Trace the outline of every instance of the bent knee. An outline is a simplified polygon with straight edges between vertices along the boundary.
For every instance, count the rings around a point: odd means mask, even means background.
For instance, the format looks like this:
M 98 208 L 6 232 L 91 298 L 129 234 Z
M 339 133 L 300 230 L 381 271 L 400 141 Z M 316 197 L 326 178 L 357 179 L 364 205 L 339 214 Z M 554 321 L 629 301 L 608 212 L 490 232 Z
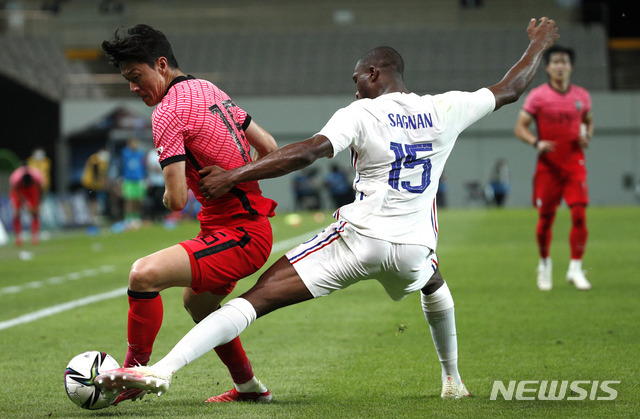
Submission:
M 156 288 L 157 274 L 158 274 L 157 269 L 154 268 L 152 264 L 148 263 L 144 257 L 136 261 L 132 266 L 129 275 L 129 289 L 133 291 L 142 292 L 160 291 Z
M 584 205 L 573 205 L 571 208 L 572 223 L 573 221 L 574 226 L 582 227 L 586 226 L 586 209 Z
M 437 269 L 422 289 L 422 294 L 427 295 L 432 294 L 438 290 L 445 282 L 440 272 L 439 268 L 435 268 Z

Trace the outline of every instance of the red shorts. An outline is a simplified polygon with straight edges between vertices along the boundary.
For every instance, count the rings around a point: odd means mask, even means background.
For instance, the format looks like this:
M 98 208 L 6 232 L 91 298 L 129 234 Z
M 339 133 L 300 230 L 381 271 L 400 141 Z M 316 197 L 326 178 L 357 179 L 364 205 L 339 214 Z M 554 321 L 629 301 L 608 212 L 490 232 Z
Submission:
M 27 187 L 22 187 L 11 189 L 10 194 L 10 200 L 13 207 L 18 211 L 22 206 L 22 201 L 26 202 L 28 210 L 33 210 L 38 208 L 41 199 L 41 195 L 39 186 L 35 184 Z
M 243 220 L 232 226 L 219 226 L 208 230 L 206 236 L 200 236 L 180 243 L 187 252 L 190 259 L 192 275 L 192 282 L 191 287 L 196 294 L 208 291 L 216 295 L 229 295 L 235 287 L 237 281 L 254 273 L 262 267 L 270 255 L 273 241 L 271 225 L 267 217 L 256 217 L 251 220 Z
M 563 197 L 567 205 L 571 206 L 577 204 L 587 205 L 589 201 L 586 170 L 581 166 L 575 170 L 567 171 L 557 171 L 545 169 L 537 170 L 534 177 L 533 198 L 533 205 L 536 206 L 540 214 L 545 214 L 554 213 L 561 202 Z

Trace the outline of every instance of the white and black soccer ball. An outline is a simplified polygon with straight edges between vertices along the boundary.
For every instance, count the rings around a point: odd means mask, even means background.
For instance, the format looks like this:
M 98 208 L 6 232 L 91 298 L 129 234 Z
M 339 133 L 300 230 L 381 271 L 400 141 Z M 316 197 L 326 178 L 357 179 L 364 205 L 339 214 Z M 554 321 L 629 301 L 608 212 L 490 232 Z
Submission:
M 64 376 L 64 383 L 66 392 L 70 399 L 77 405 L 85 409 L 94 410 L 107 407 L 113 403 L 117 397 L 117 393 L 104 393 L 94 385 L 95 378 L 102 372 L 114 369 L 120 368 L 118 362 L 112 357 L 104 352 L 96 351 L 87 351 L 76 356 L 70 361 L 66 368 Z

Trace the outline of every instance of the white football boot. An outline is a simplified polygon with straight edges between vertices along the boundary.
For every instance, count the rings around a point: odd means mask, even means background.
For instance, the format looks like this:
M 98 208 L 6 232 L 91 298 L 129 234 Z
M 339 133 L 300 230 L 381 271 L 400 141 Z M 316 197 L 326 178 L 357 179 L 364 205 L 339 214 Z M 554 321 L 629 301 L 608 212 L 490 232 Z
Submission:
M 591 285 L 585 276 L 581 265 L 581 261 L 576 260 L 572 260 L 568 269 L 566 278 L 568 282 L 573 284 L 578 290 L 591 290 Z
M 441 398 L 446 399 L 458 399 L 471 396 L 471 393 L 467 390 L 465 385 L 461 381 L 460 385 L 456 385 L 452 377 L 447 375 L 442 387 Z
M 546 258 L 544 259 L 540 259 L 537 269 L 537 284 L 538 288 L 542 291 L 548 291 L 552 289 L 552 262 L 550 258 Z
M 98 375 L 94 381 L 96 386 L 107 392 L 112 391 L 116 391 L 121 393 L 129 389 L 139 389 L 151 393 L 155 393 L 159 396 L 169 390 L 172 376 L 172 372 L 158 371 L 152 367 L 146 366 L 135 366 L 133 367 L 122 368 L 106 371 Z

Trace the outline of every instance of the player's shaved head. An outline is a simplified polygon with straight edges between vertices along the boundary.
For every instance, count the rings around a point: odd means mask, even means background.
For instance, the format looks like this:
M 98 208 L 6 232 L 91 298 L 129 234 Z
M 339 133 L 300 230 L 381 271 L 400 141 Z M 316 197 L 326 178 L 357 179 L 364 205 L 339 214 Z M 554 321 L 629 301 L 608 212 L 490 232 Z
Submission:
M 404 61 L 400 54 L 392 47 L 382 46 L 370 50 L 359 60 L 358 65 L 360 67 L 368 67 L 372 66 L 377 68 L 379 71 L 383 72 L 387 70 L 397 73 L 402 76 L 404 72 Z

